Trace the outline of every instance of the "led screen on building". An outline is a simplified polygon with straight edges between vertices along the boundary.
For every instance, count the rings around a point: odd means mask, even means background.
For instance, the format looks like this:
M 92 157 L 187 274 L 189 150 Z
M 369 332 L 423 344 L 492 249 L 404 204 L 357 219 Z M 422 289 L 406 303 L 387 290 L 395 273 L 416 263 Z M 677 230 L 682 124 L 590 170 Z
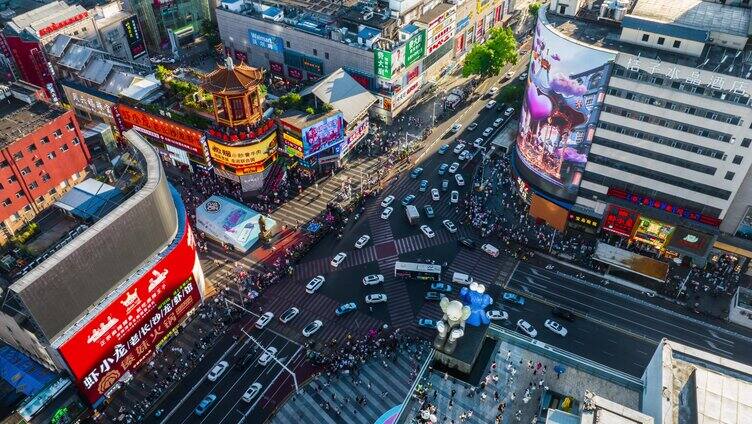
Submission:
M 194 238 L 190 228 L 186 227 L 183 237 L 168 254 L 95 316 L 57 349 L 68 365 L 83 396 L 94 406 L 127 372 L 138 367 L 169 334 L 176 324 L 201 301 L 201 290 L 199 286 L 203 284 L 200 267 L 196 267 L 197 258 Z
M 574 201 L 585 166 L 612 64 L 615 57 L 614 53 L 578 44 L 554 32 L 539 20 L 536 27 L 529 69 L 529 75 L 524 95 L 517 140 L 518 165 L 529 169 L 536 180 L 529 182 L 540 189 L 564 200 Z
M 344 139 L 344 125 L 343 116 L 340 112 L 322 120 L 302 130 L 303 151 L 306 158 L 315 154 L 340 142 Z

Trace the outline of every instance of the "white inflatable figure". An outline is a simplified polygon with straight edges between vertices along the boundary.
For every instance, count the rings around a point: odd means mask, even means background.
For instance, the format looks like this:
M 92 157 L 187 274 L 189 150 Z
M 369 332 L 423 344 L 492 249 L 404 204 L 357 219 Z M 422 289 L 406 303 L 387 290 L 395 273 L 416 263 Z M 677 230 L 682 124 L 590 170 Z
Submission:
M 465 322 L 471 313 L 470 307 L 464 305 L 459 301 L 455 300 L 451 301 L 446 297 L 441 297 L 440 306 L 444 314 L 441 321 L 437 323 L 438 334 L 434 341 L 434 347 L 446 353 L 452 353 L 456 347 L 457 340 L 464 335 L 464 328 Z

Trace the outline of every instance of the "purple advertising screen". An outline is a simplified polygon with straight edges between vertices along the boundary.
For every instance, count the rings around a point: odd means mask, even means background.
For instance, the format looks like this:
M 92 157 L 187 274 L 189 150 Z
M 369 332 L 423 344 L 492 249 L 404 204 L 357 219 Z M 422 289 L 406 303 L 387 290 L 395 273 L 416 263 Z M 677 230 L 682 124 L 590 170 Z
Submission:
M 344 125 L 343 116 L 340 112 L 301 130 L 304 152 L 304 157 L 309 157 L 344 140 Z
M 586 163 L 612 64 L 616 54 L 577 43 L 553 31 L 539 19 L 536 26 L 527 83 L 524 94 L 517 139 L 517 152 L 521 166 L 533 172 L 524 172 L 531 184 L 561 199 L 574 201 Z

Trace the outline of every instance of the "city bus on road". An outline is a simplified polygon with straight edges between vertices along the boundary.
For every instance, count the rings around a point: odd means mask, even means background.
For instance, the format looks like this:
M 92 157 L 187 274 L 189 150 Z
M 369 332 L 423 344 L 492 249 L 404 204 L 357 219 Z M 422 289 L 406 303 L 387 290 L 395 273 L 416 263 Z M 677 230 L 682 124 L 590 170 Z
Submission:
M 395 277 L 406 279 L 413 279 L 434 281 L 438 281 L 441 276 L 442 267 L 439 265 L 419 263 L 403 262 L 395 262 Z

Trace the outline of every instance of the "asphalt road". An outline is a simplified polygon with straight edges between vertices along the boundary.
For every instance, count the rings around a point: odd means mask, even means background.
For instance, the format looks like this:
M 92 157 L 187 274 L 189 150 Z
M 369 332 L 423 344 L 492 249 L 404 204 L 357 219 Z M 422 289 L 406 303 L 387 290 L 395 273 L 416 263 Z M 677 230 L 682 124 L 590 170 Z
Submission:
M 566 307 L 585 316 L 590 320 L 601 322 L 619 329 L 619 331 L 636 335 L 646 341 L 655 343 L 664 337 L 741 362 L 752 364 L 752 344 L 747 337 L 740 334 L 722 330 L 716 327 L 688 316 L 661 308 L 638 298 L 628 296 L 606 288 L 583 284 L 569 274 L 556 269 L 548 270 L 521 262 L 507 284 L 509 288 L 521 293 L 527 293 L 545 298 L 549 302 Z

